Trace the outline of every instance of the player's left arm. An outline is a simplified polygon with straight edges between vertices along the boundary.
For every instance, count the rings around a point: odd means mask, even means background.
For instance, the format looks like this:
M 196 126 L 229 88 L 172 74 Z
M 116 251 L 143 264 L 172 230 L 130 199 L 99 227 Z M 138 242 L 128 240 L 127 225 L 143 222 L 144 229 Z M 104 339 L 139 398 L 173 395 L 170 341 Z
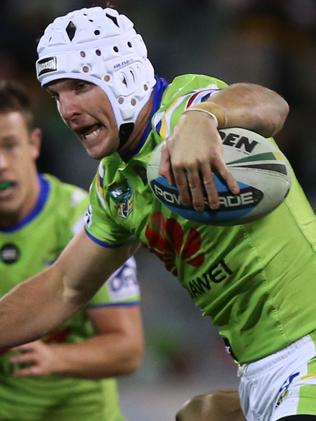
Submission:
M 136 370 L 140 364 L 144 349 L 144 343 L 141 310 L 138 304 L 128 306 L 122 305 L 88 309 L 87 312 L 95 331 L 94 336 L 79 343 L 58 343 L 48 344 L 42 341 L 35 341 L 15 348 L 20 354 L 13 357 L 11 361 L 15 364 L 22 364 L 26 367 L 18 369 L 14 374 L 19 377 L 34 376 L 45 376 L 51 374 L 84 378 L 103 378 L 129 374 Z
M 289 106 L 286 100 L 276 92 L 260 85 L 248 83 L 235 83 L 215 93 L 208 102 L 213 103 L 220 107 L 218 110 L 218 128 L 241 127 L 254 131 L 265 137 L 270 137 L 276 135 L 283 127 L 289 112 Z M 217 112 L 214 107 L 214 115 Z
M 189 107 L 185 110 L 162 152 L 160 174 L 164 176 L 179 189 L 180 197 L 185 206 L 192 206 L 199 211 L 204 210 L 204 199 L 203 194 L 204 188 L 207 194 L 209 206 L 215 210 L 219 205 L 219 200 L 214 180 L 213 171 L 217 172 L 227 184 L 231 191 L 235 194 L 239 193 L 239 187 L 224 162 L 222 144 L 218 129 L 233 127 L 240 127 L 255 131 L 266 137 L 274 135 L 283 127 L 289 111 L 289 107 L 286 101 L 277 93 L 260 85 L 244 83 L 237 83 L 221 90 L 212 96 L 209 101 Z

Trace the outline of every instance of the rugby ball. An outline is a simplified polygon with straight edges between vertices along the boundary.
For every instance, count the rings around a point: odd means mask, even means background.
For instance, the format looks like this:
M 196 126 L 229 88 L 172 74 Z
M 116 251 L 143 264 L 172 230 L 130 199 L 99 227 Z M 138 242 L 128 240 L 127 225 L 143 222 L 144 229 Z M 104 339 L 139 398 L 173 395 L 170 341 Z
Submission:
M 214 174 L 216 186 L 219 194 L 220 206 L 215 210 L 210 209 L 205 198 L 205 211 L 197 211 L 182 205 L 177 188 L 169 183 L 166 178 L 159 175 L 159 171 L 162 143 L 155 148 L 147 167 L 147 178 L 153 193 L 159 201 L 175 213 L 190 220 L 213 225 L 236 225 L 251 222 L 266 215 L 277 207 L 285 198 L 291 186 L 290 167 L 284 155 L 272 141 L 254 132 L 239 127 L 219 130 L 223 145 L 224 157 L 226 163 L 233 176 L 240 186 L 240 193 L 236 195 L 232 194 L 220 177 Z

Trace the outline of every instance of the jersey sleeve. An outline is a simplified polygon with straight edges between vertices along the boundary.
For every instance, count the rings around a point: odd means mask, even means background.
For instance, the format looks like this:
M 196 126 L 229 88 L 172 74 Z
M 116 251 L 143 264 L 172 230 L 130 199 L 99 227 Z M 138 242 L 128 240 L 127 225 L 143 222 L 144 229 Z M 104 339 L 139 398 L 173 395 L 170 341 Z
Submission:
M 140 290 L 137 275 L 137 269 L 135 259 L 131 257 L 115 272 L 112 275 L 99 290 L 90 302 L 88 309 L 108 306 L 127 305 L 136 305 L 140 303 Z
M 126 230 L 117 223 L 117 217 L 106 194 L 106 190 L 105 186 L 106 182 L 104 178 L 104 164 L 102 160 L 99 165 L 97 173 L 90 187 L 89 196 L 90 202 L 86 216 L 85 225 L 85 230 L 88 236 L 96 243 L 104 247 L 118 247 L 134 240 L 133 236 Z
M 220 90 L 228 86 L 226 83 L 218 79 L 206 76 L 190 74 L 176 77 L 170 85 L 164 97 L 160 108 L 154 117 L 153 122 L 154 131 L 163 139 L 165 139 L 171 135 L 182 113 L 188 108 L 199 103 L 207 101 Z

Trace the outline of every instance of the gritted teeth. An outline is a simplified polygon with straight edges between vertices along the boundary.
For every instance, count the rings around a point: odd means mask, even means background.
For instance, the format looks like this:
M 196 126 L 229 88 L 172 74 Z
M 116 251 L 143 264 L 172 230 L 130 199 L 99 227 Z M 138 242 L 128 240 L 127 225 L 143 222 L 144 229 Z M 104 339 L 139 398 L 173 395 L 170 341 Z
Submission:
M 84 127 L 76 131 L 81 135 L 86 136 L 92 133 L 100 128 L 102 126 L 99 124 L 95 124 L 93 125 Z

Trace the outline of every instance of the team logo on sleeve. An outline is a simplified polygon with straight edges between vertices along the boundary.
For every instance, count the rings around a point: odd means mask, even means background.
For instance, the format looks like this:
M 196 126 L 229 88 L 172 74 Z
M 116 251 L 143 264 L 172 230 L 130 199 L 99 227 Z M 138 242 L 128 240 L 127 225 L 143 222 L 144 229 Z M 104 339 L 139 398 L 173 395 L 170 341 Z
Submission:
M 123 184 L 116 184 L 110 187 L 109 194 L 112 200 L 117 206 L 118 211 L 118 215 L 123 218 L 127 218 L 131 213 L 133 209 L 133 205 L 134 203 L 132 191 L 126 180 Z
M 133 199 L 131 196 L 130 198 L 126 200 L 122 203 L 119 206 L 118 211 L 118 215 L 123 218 L 127 218 L 132 211 L 133 207 Z

